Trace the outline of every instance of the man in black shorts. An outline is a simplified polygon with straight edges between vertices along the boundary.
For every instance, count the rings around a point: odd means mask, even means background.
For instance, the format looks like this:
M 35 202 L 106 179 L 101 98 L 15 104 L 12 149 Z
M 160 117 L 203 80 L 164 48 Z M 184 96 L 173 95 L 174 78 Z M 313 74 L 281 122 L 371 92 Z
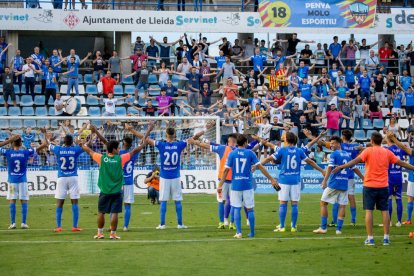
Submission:
M 9 67 L 5 67 L 5 73 L 2 74 L 3 94 L 4 99 L 5 103 L 5 107 L 8 108 L 8 100 L 10 96 L 13 103 L 13 106 L 17 106 L 16 100 L 16 96 L 14 90 L 14 84 L 13 86 L 15 76 L 17 76 L 22 74 L 25 72 L 17 72 L 15 73 L 11 72 L 10 68 Z

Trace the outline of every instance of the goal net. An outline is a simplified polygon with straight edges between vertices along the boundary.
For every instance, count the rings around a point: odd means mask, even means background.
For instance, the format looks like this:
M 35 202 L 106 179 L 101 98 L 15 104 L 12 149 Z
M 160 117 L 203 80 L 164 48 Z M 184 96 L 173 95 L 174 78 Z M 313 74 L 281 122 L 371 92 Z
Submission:
M 132 139 L 132 149 L 141 143 L 141 139 L 132 134 L 128 128 L 132 127 L 137 133 L 145 134 L 150 124 L 155 124 L 149 136 L 152 140 L 166 140 L 166 128 L 172 127 L 176 129 L 176 140 L 185 140 L 202 131 L 205 133 L 198 139 L 215 143 L 220 143 L 220 117 L 139 117 L 135 116 L 113 117 L 34 117 L 0 117 L 0 141 L 6 141 L 11 135 L 18 134 L 22 136 L 23 148 L 37 148 L 45 138 L 40 129 L 45 128 L 47 137 L 54 145 L 63 145 L 63 138 L 68 134 L 85 141 L 93 151 L 104 154 L 106 150 L 104 143 L 91 130 L 91 125 L 95 126 L 105 139 L 120 141 L 122 150 L 122 141 L 126 136 Z M 181 180 L 184 193 L 214 193 L 217 186 L 217 180 L 218 160 L 216 154 L 204 149 L 188 145 L 181 155 Z M 57 181 L 58 160 L 55 154 L 46 148 L 35 153 L 30 159 L 27 170 L 28 183 L 30 195 L 45 195 L 54 194 Z M 149 172 L 153 171 L 154 166 L 160 166 L 160 157 L 157 148 L 147 144 L 136 158 L 134 165 L 134 189 L 137 194 L 147 194 L 147 185 L 143 182 Z M 99 170 L 98 166 L 85 151 L 78 157 L 78 180 L 82 194 L 91 194 L 100 193 L 97 184 Z M 6 196 L 8 187 L 7 159 L 4 155 L 0 155 L 0 196 Z M 3 149 L 11 149 L 11 144 L 3 145 Z

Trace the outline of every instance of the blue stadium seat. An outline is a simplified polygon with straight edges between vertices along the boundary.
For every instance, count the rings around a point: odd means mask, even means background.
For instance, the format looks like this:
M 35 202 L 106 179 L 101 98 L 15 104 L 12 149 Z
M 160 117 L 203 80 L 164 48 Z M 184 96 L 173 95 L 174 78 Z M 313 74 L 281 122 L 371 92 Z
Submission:
M 0 105 L 4 105 L 5 103 L 4 97 L 2 95 L 0 98 Z
M 48 111 L 48 115 L 51 116 L 55 116 L 55 111 L 54 107 L 49 107 Z
M 88 94 L 97 95 L 98 93 L 98 91 L 96 85 L 87 85 L 86 87 L 86 91 L 84 91 Z
M 368 139 L 366 140 L 370 140 L 373 133 L 377 131 L 375 130 L 368 130 L 367 133 L 366 138 Z
M 139 98 L 138 104 L 142 107 L 147 105 L 147 100 L 143 98 Z
M 100 107 L 91 106 L 88 111 L 89 111 L 89 116 L 101 116 L 101 111 Z
M 78 84 L 83 84 L 84 83 L 83 78 L 84 77 L 80 74 L 78 74 Z
M 177 84 L 180 79 L 178 78 L 180 78 L 179 75 L 173 74 L 172 76 L 172 80 L 171 78 L 172 82 L 177 82 Z
M 383 129 L 384 127 L 384 123 L 383 119 L 373 119 L 373 127 L 376 129 Z M 369 135 L 368 137 L 370 137 Z
M 40 128 L 44 127 L 47 128 L 49 127 L 49 120 L 38 120 L 37 123 L 37 127 Z
M 18 84 L 14 84 L 14 91 L 16 94 L 20 94 L 21 91 L 19 89 L 19 85 Z M 22 91 L 25 91 L 23 88 L 22 86 Z
M 95 98 L 88 96 L 86 100 L 86 104 L 89 106 L 95 106 L 99 105 L 99 101 Z
M 159 105 L 158 101 L 153 100 L 152 102 L 153 106 L 158 107 Z
M 41 85 L 35 85 L 35 90 L 34 88 L 35 94 L 42 94 L 42 90 Z
M 54 100 L 53 97 L 50 97 L 48 101 L 48 105 L 51 106 L 55 105 L 54 104 Z
M 8 120 L 0 120 L 0 129 L 7 129 L 9 128 L 9 124 Z M 7 139 L 8 139 L 8 135 L 4 140 L 2 135 L 1 137 L 0 135 L 0 140 L 3 141 Z M 2 131 L 1 133 L 3 133 Z
M 365 141 L 367 140 L 366 136 L 365 131 L 361 129 L 357 129 L 356 131 L 355 129 L 354 136 L 357 141 Z
M 127 114 L 135 114 L 133 115 L 139 114 L 139 110 L 138 110 L 133 107 L 128 107 L 127 112 Z
M 37 107 L 35 111 L 35 115 L 38 116 L 47 116 L 47 108 L 44 106 L 40 107 Z
M 92 74 L 85 74 L 84 77 L 84 83 L 87 84 L 91 84 L 93 83 L 93 79 Z
M 0 140 L 3 141 L 7 140 L 9 138 L 9 134 L 5 131 L 0 131 Z M 8 128 L 8 124 L 9 125 L 7 120 L 3 120 L 6 122 L 7 127 L 3 127 L 3 126 L 4 125 L 0 125 L 0 128 L 4 128 L 4 129 Z M 1 124 L 1 121 L 0 123 Z
M 129 85 L 133 84 L 134 82 L 132 77 L 124 77 L 123 75 L 122 80 L 122 84 Z
M 26 128 L 30 127 L 31 128 L 36 128 L 36 121 L 34 120 L 24 120 L 23 122 L 23 126 Z
M 373 129 L 373 127 L 372 123 L 370 119 L 366 118 L 367 119 L 363 119 L 363 129 L 367 130 L 372 129 Z
M 114 94 L 117 95 L 123 95 L 123 89 L 122 85 L 115 85 L 114 88 Z
M 0 116 L 6 116 L 7 114 L 7 109 L 4 107 L 0 107 Z
M 9 121 L 10 127 L 12 129 L 21 129 L 23 127 L 22 120 L 14 119 L 13 119 Z
M 154 74 L 150 74 L 148 78 L 148 83 L 151 84 L 157 84 L 158 82 L 157 76 Z
M 58 121 L 56 120 L 52 120 L 50 121 L 51 125 L 52 130 L 53 129 L 57 129 L 58 127 Z
M 33 106 L 34 104 L 33 100 L 31 95 L 25 95 L 21 96 L 20 102 L 20 106 Z
M 149 90 L 149 96 L 160 96 L 160 90 Z
M 22 110 L 22 115 L 25 116 L 34 116 L 35 112 L 34 114 L 34 108 L 32 107 L 23 107 Z
M 125 85 L 124 92 L 124 93 L 129 94 L 134 94 L 135 90 L 135 86 L 131 85 Z
M 44 106 L 45 104 L 45 96 L 43 95 L 36 95 L 35 98 L 34 104 L 37 106 Z
M 99 128 L 102 126 L 102 120 L 91 120 L 91 124 L 95 125 L 98 129 Z
M 20 116 L 21 114 L 20 108 L 18 107 L 9 107 L 8 111 L 8 115 L 11 116 Z
M 116 107 L 115 110 L 116 115 L 121 116 L 126 116 L 126 108 L 124 107 Z
M 18 106 L 20 103 L 20 99 L 19 95 L 16 95 L 16 102 Z M 13 103 L 11 99 L 11 97 L 9 97 L 8 102 L 9 105 L 12 105 Z

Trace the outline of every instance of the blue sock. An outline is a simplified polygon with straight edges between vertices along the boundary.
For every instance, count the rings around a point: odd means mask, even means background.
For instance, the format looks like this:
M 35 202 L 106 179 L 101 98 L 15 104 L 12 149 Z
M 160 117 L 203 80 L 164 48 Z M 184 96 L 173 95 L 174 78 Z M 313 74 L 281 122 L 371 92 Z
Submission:
M 357 214 L 356 208 L 352 207 L 350 208 L 351 218 L 351 223 L 356 223 L 356 212 Z
M 388 200 L 388 206 L 389 204 L 388 208 L 389 206 L 388 210 L 389 208 L 388 212 L 389 211 L 390 220 L 391 222 L 393 209 L 392 202 L 392 198 L 391 198 L 389 199 Z
M 407 207 L 407 221 L 411 221 L 413 209 L 414 202 L 408 202 Z
M 227 199 L 224 204 L 223 215 L 224 213 L 224 218 L 228 219 L 230 212 L 231 208 L 229 199 L 228 201 Z
M 176 212 L 178 225 L 182 225 L 183 224 L 182 219 L 182 206 L 181 201 L 176 201 L 175 204 L 176 208 Z
M 131 205 L 127 204 L 129 205 L 125 205 L 124 223 L 124 227 L 128 228 L 130 220 L 131 214 Z
M 57 207 L 56 210 L 56 224 L 58 228 L 61 228 L 61 220 L 63 209 L 64 208 L 59 207 L 61 208 Z
M 222 224 L 224 221 L 224 215 L 225 209 L 224 204 L 223 202 L 219 202 L 218 205 L 218 212 L 219 220 Z
M 254 211 L 253 209 L 248 212 L 248 217 L 250 228 L 250 232 L 249 236 L 252 237 L 254 237 L 255 233 L 255 216 Z
M 15 223 L 16 211 L 16 205 L 15 203 L 11 203 L 9 204 L 10 214 L 11 224 L 14 224 Z
M 238 233 L 242 233 L 241 226 L 241 208 L 238 208 L 234 207 L 234 218 L 236 226 L 237 232 Z
M 230 208 L 230 223 L 234 223 L 234 208 L 232 205 Z
M 279 209 L 279 213 L 280 227 L 283 228 L 285 227 L 285 222 L 287 211 L 287 204 L 280 204 Z
M 401 222 L 402 218 L 403 208 L 402 200 L 401 198 L 397 198 L 396 200 L 397 210 L 397 218 L 398 222 Z
M 160 206 L 160 225 L 165 225 L 165 220 L 167 208 L 167 202 L 165 201 L 161 201 Z
M 344 224 L 344 219 L 342 218 L 338 218 L 337 223 L 337 225 L 336 230 L 342 231 L 340 230 L 342 230 L 343 222 Z
M 294 228 L 296 228 L 298 216 L 298 206 L 297 204 L 293 204 L 292 206 L 291 204 L 291 226 Z
M 327 228 L 327 224 L 328 218 L 323 216 L 321 216 L 321 229 L 326 230 Z
M 22 223 L 26 224 L 28 209 L 28 203 L 22 203 Z
M 73 228 L 77 228 L 78 227 L 79 213 L 79 208 L 78 204 L 72 204 L 72 212 L 73 224 Z
M 248 211 L 246 207 L 244 207 L 244 211 L 245 211 L 246 218 L 248 218 Z
M 338 215 L 339 209 L 339 205 L 340 204 L 337 203 L 333 204 L 332 211 L 332 222 L 333 224 L 337 224 Z

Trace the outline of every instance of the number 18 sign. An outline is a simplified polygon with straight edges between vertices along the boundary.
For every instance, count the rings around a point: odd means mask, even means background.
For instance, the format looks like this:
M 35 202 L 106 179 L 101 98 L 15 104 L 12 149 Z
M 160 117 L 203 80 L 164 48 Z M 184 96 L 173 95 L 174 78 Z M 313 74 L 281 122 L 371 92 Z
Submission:
M 303 27 L 338 28 L 368 28 L 373 27 L 375 20 L 375 15 L 377 0 L 346 1 L 330 0 L 321 1 L 317 0 L 297 0 L 293 1 L 281 0 L 261 0 L 259 6 L 259 10 L 263 27 Z

